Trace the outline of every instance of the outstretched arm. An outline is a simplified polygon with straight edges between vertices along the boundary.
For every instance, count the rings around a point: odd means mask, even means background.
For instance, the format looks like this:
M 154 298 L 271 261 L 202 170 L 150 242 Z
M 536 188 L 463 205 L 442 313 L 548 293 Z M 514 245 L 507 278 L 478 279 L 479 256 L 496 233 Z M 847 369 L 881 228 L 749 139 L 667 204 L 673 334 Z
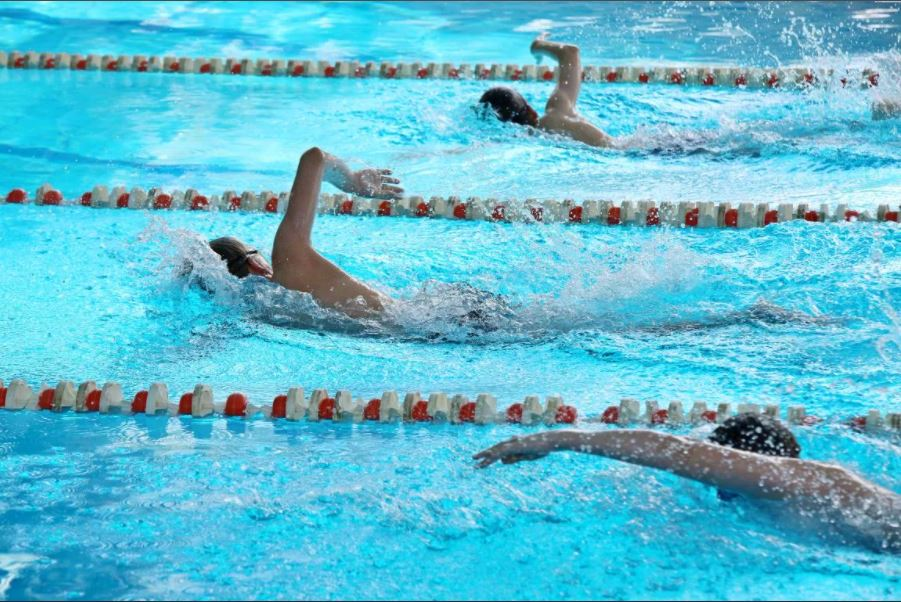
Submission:
M 547 102 L 546 113 L 554 110 L 567 113 L 574 113 L 581 87 L 582 71 L 579 48 L 575 45 L 552 42 L 539 37 L 532 43 L 531 48 L 532 54 L 549 56 L 557 60 L 559 66 L 557 86 Z
M 537 459 L 554 451 L 571 451 L 594 454 L 663 470 L 732 492 L 768 499 L 811 498 L 823 503 L 851 503 L 887 493 L 878 487 L 858 478 L 839 467 L 792 458 L 765 456 L 678 436 L 646 430 L 613 430 L 594 432 L 564 431 L 549 432 L 508 440 L 475 455 L 481 461 L 480 468 L 498 461 L 508 463 Z

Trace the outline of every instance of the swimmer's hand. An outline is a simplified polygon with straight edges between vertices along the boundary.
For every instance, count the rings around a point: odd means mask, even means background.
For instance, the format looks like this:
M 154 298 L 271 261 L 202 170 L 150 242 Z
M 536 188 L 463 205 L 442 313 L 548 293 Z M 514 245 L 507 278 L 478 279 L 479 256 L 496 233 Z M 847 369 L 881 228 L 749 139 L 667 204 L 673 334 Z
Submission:
M 545 31 L 538 35 L 532 43 L 530 47 L 530 51 L 538 64 L 540 64 L 543 56 L 546 52 L 548 46 L 547 39 L 549 36 L 549 32 Z
M 523 461 L 533 461 L 543 458 L 555 449 L 552 439 L 555 433 L 540 433 L 524 437 L 514 437 L 480 452 L 474 455 L 472 459 L 479 460 L 478 468 L 484 468 L 498 461 L 504 464 L 511 464 Z
M 353 173 L 348 191 L 361 196 L 380 199 L 400 199 L 403 193 L 403 189 L 397 185 L 400 181 L 396 178 L 392 177 L 392 172 L 388 169 L 363 169 Z

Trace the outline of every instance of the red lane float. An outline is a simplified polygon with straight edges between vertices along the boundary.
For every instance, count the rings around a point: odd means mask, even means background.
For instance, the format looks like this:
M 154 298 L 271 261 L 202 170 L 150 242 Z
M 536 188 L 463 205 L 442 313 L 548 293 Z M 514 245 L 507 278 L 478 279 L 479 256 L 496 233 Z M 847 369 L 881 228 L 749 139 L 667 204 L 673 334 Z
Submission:
M 179 401 L 177 414 L 182 415 L 192 415 L 192 411 L 193 393 L 186 393 L 181 396 Z
M 320 402 L 318 410 L 318 418 L 321 420 L 333 420 L 335 416 L 335 407 L 336 403 L 334 398 L 327 397 Z
M 607 216 L 607 225 L 617 225 L 621 224 L 621 211 L 620 207 L 613 206 L 609 208 Z
M 287 395 L 279 395 L 274 398 L 272 405 L 271 412 L 271 418 L 286 418 L 287 402 Z
M 367 404 L 364 410 L 364 417 L 366 420 L 377 421 L 380 419 L 381 409 L 381 399 L 376 398 L 370 400 Z
M 223 413 L 227 416 L 246 416 L 248 407 L 248 401 L 246 395 L 242 393 L 233 393 L 227 397 Z
M 572 424 L 576 422 L 578 418 L 578 413 L 575 407 L 563 405 L 556 409 L 555 420 L 556 423 L 568 424 Z
M 45 410 L 53 409 L 53 404 L 54 390 L 49 388 L 40 392 L 38 398 L 38 402 L 37 407 L 40 409 L 47 409 Z
M 85 401 L 85 410 L 91 412 L 99 411 L 101 402 L 102 390 L 96 389 L 87 394 Z
M 664 409 L 660 409 L 653 413 L 651 417 L 651 424 L 666 424 L 668 417 L 668 411 Z
M 133 413 L 145 413 L 147 408 L 148 396 L 148 391 L 142 390 L 137 392 L 132 403 L 131 408 Z
M 517 403 L 510 406 L 506 411 L 506 418 L 507 422 L 514 423 L 521 423 L 523 414 L 523 404 Z
M 412 420 L 418 422 L 425 422 L 431 420 L 431 417 L 428 412 L 428 402 L 425 400 L 420 400 L 413 404 L 411 414 Z
M 727 227 L 736 228 L 738 225 L 738 209 L 728 209 L 724 215 L 724 226 Z
M 608 424 L 615 424 L 619 422 L 619 407 L 615 406 L 609 406 L 603 413 L 601 417 L 601 421 Z
M 476 407 L 476 402 L 469 402 L 464 404 L 460 407 L 459 414 L 459 420 L 462 422 L 468 422 L 470 423 L 475 421 Z
M 27 200 L 27 193 L 22 189 L 17 188 L 12 190 L 7 194 L 6 199 L 6 203 L 25 203 Z
M 172 198 L 169 194 L 162 193 L 154 197 L 153 202 L 153 209 L 170 209 L 172 204 Z
M 685 217 L 685 225 L 690 227 L 694 227 L 698 226 L 699 220 L 699 209 L 695 208 L 686 212 Z
M 62 194 L 58 190 L 52 189 L 45 192 L 42 197 L 39 201 L 45 205 L 60 205 L 63 200 Z

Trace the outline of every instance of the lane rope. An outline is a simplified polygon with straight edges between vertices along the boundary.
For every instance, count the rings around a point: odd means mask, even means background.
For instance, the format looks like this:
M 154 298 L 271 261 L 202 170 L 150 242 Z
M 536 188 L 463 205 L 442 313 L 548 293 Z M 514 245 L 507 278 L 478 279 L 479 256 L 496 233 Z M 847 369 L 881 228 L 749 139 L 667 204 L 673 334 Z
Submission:
M 73 381 L 61 380 L 54 389 L 44 384 L 34 391 L 24 380 L 14 379 L 6 388 L 0 380 L 0 408 L 12 411 L 21 410 L 113 414 L 141 414 L 153 416 L 227 417 L 346 422 L 407 422 L 487 425 L 501 423 L 519 424 L 525 426 L 575 424 L 581 421 L 627 426 L 694 425 L 709 423 L 721 424 L 736 413 L 751 413 L 781 419 L 780 405 L 737 404 L 734 412 L 730 403 L 718 403 L 714 410 L 698 400 L 687 412 L 681 401 L 672 401 L 663 409 L 657 401 L 647 400 L 643 412 L 640 400 L 623 398 L 618 406 L 610 406 L 599 416 L 581 416 L 575 406 L 567 405 L 559 395 L 547 396 L 543 405 L 539 396 L 531 395 L 499 412 L 496 397 L 487 393 L 478 394 L 473 401 L 463 394 L 449 395 L 443 392 L 434 392 L 425 397 L 418 391 L 407 392 L 402 400 L 396 391 L 385 391 L 380 398 L 355 399 L 349 390 L 337 390 L 333 397 L 324 389 L 315 389 L 307 398 L 302 387 L 293 387 L 278 395 L 269 404 L 254 405 L 244 393 L 234 392 L 218 403 L 209 384 L 197 384 L 192 391 L 170 399 L 167 384 L 158 382 L 137 392 L 131 400 L 126 397 L 120 384 L 108 381 L 100 388 L 95 381 L 86 381 L 76 386 Z M 901 413 L 888 413 L 884 416 L 876 409 L 864 415 L 852 417 L 842 423 L 855 429 L 869 431 L 901 431 Z M 813 426 L 824 422 L 821 418 L 807 414 L 804 406 L 790 406 L 786 415 L 787 424 L 798 426 Z
M 179 74 L 236 75 L 313 78 L 486 80 L 499 81 L 557 81 L 558 71 L 556 66 L 478 63 L 386 62 L 336 61 L 258 58 L 199 58 L 168 56 L 114 55 L 23 52 L 15 50 L 0 52 L 0 68 L 117 72 L 148 72 Z M 590 65 L 583 68 L 582 79 L 586 82 L 609 83 L 657 84 L 752 88 L 804 88 L 830 81 L 837 77 L 842 86 L 854 85 L 866 88 L 879 85 L 880 74 L 872 68 L 841 70 L 797 67 L 767 68 L 725 66 L 616 66 Z
M 546 199 L 507 200 L 432 196 L 428 201 L 417 195 L 395 200 L 378 200 L 340 194 L 322 193 L 318 209 L 321 214 L 385 217 L 436 218 L 504 222 L 602 224 L 610 225 L 659 226 L 710 228 L 751 228 L 797 220 L 812 222 L 860 221 L 901 222 L 901 206 L 879 205 L 875 211 L 850 209 L 845 203 L 833 207 L 824 203 L 817 207 L 804 203 L 739 203 L 735 206 L 728 202 L 679 202 L 627 201 L 587 200 L 583 201 Z M 97 186 L 75 199 L 67 200 L 59 190 L 46 183 L 31 196 L 21 187 L 9 191 L 0 203 L 78 206 L 159 210 L 232 211 L 283 213 L 288 205 L 289 192 L 226 191 L 221 195 L 204 195 L 194 189 L 165 191 L 159 188 L 151 189 Z

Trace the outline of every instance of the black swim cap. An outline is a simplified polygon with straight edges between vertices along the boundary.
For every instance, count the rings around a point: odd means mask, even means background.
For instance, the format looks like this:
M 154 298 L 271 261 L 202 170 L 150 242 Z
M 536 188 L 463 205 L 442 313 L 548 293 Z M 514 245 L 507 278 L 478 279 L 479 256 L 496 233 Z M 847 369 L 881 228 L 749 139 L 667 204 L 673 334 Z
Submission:
M 504 122 L 512 121 L 514 123 L 522 125 L 534 125 L 535 112 L 521 94 L 511 88 L 499 86 L 487 90 L 480 99 L 481 104 L 490 105 L 498 119 Z
M 710 435 L 709 441 L 743 451 L 747 451 L 770 456 L 790 457 L 795 458 L 799 457 L 801 449 L 796 439 L 789 429 L 776 419 L 751 413 L 743 413 L 729 418 Z
M 247 262 L 248 255 L 258 252 L 256 250 L 249 247 L 241 241 L 233 237 L 222 237 L 209 242 L 210 247 L 224 260 L 226 261 L 229 272 L 239 278 L 244 278 L 248 276 L 250 272 Z

